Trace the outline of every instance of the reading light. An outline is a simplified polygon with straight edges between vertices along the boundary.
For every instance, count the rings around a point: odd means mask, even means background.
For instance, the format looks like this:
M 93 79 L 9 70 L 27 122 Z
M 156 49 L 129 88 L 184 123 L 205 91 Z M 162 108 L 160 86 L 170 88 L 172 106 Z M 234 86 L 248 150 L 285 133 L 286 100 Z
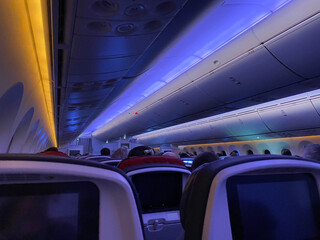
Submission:
M 105 127 L 108 123 L 152 94 L 184 73 L 243 33 L 292 0 L 267 0 L 269 1 L 253 0 L 249 1 L 243 0 L 225 0 L 217 7 L 215 4 L 204 14 L 181 36 L 176 40 L 174 45 L 165 52 L 152 68 L 136 79 L 134 83 L 108 108 L 97 118 L 89 125 L 82 135 L 90 133 L 97 134 L 105 131 L 100 127 Z

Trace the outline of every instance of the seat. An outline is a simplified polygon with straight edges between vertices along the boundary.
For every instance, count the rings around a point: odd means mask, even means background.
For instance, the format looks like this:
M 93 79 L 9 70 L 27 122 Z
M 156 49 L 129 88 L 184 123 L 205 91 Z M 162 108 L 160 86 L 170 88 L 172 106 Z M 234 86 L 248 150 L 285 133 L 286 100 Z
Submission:
M 181 159 L 159 156 L 144 156 L 142 157 L 136 157 L 124 160 L 120 165 L 136 187 L 139 197 L 142 209 L 145 234 L 147 240 L 174 240 L 183 239 L 184 235 L 184 232 L 181 226 L 179 212 L 179 207 L 182 191 L 190 172 L 184 165 Z
M 250 155 L 234 158 L 230 158 L 205 164 L 193 172 L 190 176 L 184 190 L 181 201 L 180 210 L 181 222 L 185 230 L 185 240 L 232 240 L 250 240 L 257 239 L 262 240 L 266 239 L 270 240 L 287 239 L 293 240 L 302 239 L 320 239 L 320 201 L 319 197 L 320 163 L 316 161 L 296 157 L 275 155 Z
M 185 166 L 184 162 L 180 159 L 172 157 L 158 156 L 141 156 L 137 157 L 133 157 L 122 160 L 118 166 L 118 168 L 127 172 L 131 170 L 130 169 L 131 167 L 135 168 L 135 166 L 143 165 L 147 166 L 147 164 L 157 164 L 166 163 L 168 164 L 181 166 L 185 167 Z
M 6 154 L 0 154 L 0 239 L 52 239 L 67 240 L 85 239 L 142 240 L 144 237 L 141 210 L 137 204 L 137 194 L 131 182 L 123 172 L 111 166 L 88 161 L 83 161 L 63 157 L 46 155 Z

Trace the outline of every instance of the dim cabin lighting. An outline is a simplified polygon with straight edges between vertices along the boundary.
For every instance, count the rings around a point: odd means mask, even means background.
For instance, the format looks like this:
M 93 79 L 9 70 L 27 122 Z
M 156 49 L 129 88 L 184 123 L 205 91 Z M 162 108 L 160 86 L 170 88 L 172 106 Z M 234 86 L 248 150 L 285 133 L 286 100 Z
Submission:
M 26 0 L 26 6 L 30 23 L 32 36 L 36 53 L 37 60 L 39 68 L 42 87 L 44 99 L 47 111 L 49 126 L 48 125 L 52 138 L 52 142 L 55 147 L 57 145 L 55 128 L 54 119 L 53 100 L 52 93 L 52 84 L 51 73 L 50 60 L 48 56 L 50 56 L 50 49 L 49 38 L 47 8 L 47 1 L 43 0 Z
M 147 98 L 169 83 L 175 80 L 192 68 L 196 67 L 201 62 L 254 26 L 266 18 L 291 1 L 292 0 L 270 0 L 266 1 L 258 0 L 253 0 L 249 1 L 243 0 L 224 0 L 218 7 L 214 4 L 200 17 L 196 21 L 182 36 L 175 40 L 174 44 L 165 52 L 162 55 L 152 67 L 138 78 L 134 82 L 129 88 L 120 95 L 117 101 L 112 104 L 96 119 L 92 122 L 84 132 L 84 135 L 94 129 L 94 135 L 97 135 L 112 128 L 111 120 L 113 123 L 126 111 L 119 111 L 125 104 L 131 108 L 143 101 L 147 101 Z M 102 126 L 97 129 L 97 126 Z

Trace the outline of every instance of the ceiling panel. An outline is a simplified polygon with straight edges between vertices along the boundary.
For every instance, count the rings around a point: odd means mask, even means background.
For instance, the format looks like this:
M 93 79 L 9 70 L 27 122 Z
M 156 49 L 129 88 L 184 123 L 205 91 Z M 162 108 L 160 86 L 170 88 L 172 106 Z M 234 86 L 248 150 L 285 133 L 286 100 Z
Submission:
M 71 140 L 70 138 L 80 134 L 86 124 L 92 121 L 101 111 L 112 103 L 136 77 L 129 78 L 125 77 L 129 70 L 135 72 L 135 63 L 144 57 L 144 53 L 148 50 L 148 58 L 147 62 L 151 62 L 163 48 L 167 46 L 177 33 L 173 26 L 165 35 L 169 33 L 170 37 L 162 36 L 167 41 L 159 47 L 154 48 L 150 47 L 182 8 L 186 0 L 89 0 L 73 1 L 52 1 L 53 17 L 53 32 L 58 35 L 54 37 L 55 74 L 58 78 L 56 82 L 57 86 L 57 107 L 59 127 L 58 126 L 59 144 L 64 144 Z M 78 115 L 88 116 L 86 120 L 83 116 L 80 124 L 70 124 L 71 119 Z M 143 72 L 147 65 L 142 67 L 140 63 L 138 72 Z
M 81 0 L 78 5 L 77 16 L 82 17 L 91 17 L 105 19 L 103 18 L 114 19 L 118 19 L 120 18 L 127 21 L 134 19 L 147 20 L 151 20 L 157 17 L 161 18 L 165 16 L 174 16 L 179 9 L 181 8 L 185 1 L 186 0 L 142 0 L 138 1 L 118 0 L 117 1 L 113 0 L 106 1 L 104 0 Z
M 129 56 L 127 57 L 112 58 L 94 59 L 72 59 L 70 62 L 69 70 L 69 74 L 86 74 L 103 73 L 119 71 L 125 70 L 130 68 L 135 60 L 137 59 L 137 56 Z
M 124 71 L 119 71 L 103 73 L 91 74 L 73 75 L 69 75 L 67 84 L 79 83 L 83 82 L 100 81 L 113 80 L 117 80 L 122 77 L 126 70 L 122 70 Z
M 154 39 L 156 35 L 154 34 L 149 34 L 141 36 L 133 36 L 111 37 L 103 37 L 83 36 L 75 35 L 73 45 L 73 57 L 76 58 L 97 57 L 114 56 L 125 56 L 136 55 L 141 54 L 150 43 Z

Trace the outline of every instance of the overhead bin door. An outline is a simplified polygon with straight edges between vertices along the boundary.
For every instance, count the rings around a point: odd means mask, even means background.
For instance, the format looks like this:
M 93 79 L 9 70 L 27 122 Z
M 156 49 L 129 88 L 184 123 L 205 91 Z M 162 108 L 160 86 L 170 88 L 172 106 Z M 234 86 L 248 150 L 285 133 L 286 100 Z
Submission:
M 320 14 L 316 15 L 318 16 L 312 18 L 305 23 L 294 28 L 288 33 L 282 35 L 269 43 L 266 44 L 266 46 L 275 57 L 293 71 L 297 73 L 305 78 L 313 78 L 320 75 L 320 50 L 319 46 L 320 38 Z
M 276 89 L 301 80 L 303 79 L 294 74 L 276 60 L 265 48 L 260 46 L 247 55 L 237 60 L 196 84 L 203 91 L 209 95 L 211 95 L 221 102 L 230 103 L 245 98 Z
M 309 100 L 302 100 L 298 99 L 298 100 L 288 103 L 284 103 L 276 106 L 272 108 L 264 109 L 257 109 L 262 119 L 269 128 L 273 131 L 283 131 L 304 129 L 320 127 L 320 118 L 318 114 L 313 106 Z

